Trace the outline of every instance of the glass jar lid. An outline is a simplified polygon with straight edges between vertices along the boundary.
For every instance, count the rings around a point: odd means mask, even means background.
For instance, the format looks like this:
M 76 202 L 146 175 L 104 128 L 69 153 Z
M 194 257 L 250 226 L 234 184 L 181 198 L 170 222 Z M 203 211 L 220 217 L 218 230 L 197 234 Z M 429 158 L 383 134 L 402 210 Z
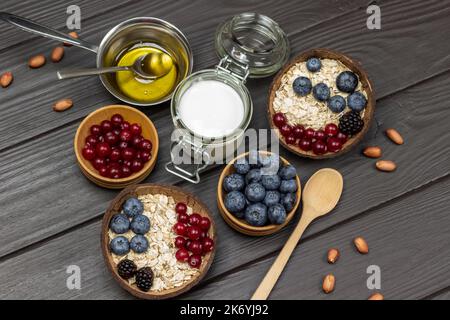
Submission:
M 289 43 L 286 35 L 276 22 L 267 16 L 255 13 L 243 13 L 233 17 L 231 20 L 227 20 L 218 26 L 215 38 L 215 45 L 217 52 L 221 59 L 232 61 L 236 66 L 230 66 L 231 70 L 245 78 L 245 71 L 250 78 L 259 78 L 268 76 L 275 73 L 285 64 L 289 57 L 290 51 Z

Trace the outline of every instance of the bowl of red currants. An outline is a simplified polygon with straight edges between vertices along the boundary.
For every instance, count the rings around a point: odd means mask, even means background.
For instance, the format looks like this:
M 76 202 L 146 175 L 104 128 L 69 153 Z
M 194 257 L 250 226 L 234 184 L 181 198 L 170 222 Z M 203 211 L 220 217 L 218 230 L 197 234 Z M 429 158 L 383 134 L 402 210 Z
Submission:
M 74 147 L 77 160 L 81 170 L 88 179 L 100 186 L 113 189 L 120 189 L 132 184 L 139 183 L 149 175 L 155 166 L 159 147 L 159 142 L 156 128 L 150 119 L 142 112 L 132 107 L 121 105 L 110 105 L 99 109 L 88 115 L 82 122 L 77 130 L 74 141 Z

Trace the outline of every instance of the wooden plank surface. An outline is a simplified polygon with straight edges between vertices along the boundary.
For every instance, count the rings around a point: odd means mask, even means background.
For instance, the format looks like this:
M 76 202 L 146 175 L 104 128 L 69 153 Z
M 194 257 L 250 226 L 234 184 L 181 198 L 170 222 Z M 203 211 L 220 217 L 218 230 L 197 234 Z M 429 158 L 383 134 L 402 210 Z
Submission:
M 374 83 L 378 100 L 376 122 L 362 144 L 380 144 L 388 156 L 398 162 L 399 170 L 391 175 L 375 173 L 372 161 L 360 157 L 358 149 L 338 159 L 317 162 L 298 158 L 282 150 L 282 154 L 297 166 L 303 182 L 319 167 L 330 166 L 339 169 L 345 175 L 346 187 L 342 201 L 334 214 L 313 225 L 306 235 L 309 249 L 307 258 L 320 270 L 312 259 L 326 239 L 344 239 L 361 220 L 376 224 L 378 229 L 390 232 L 384 224 L 387 207 L 397 212 L 401 223 L 408 212 L 397 205 L 407 199 L 432 198 L 437 200 L 436 209 L 450 197 L 440 189 L 448 184 L 450 144 L 447 126 L 449 93 L 441 89 L 449 86 L 449 45 L 445 33 L 435 31 L 449 27 L 450 1 L 381 1 L 383 28 L 379 31 L 369 31 L 365 27 L 367 1 L 341 1 L 330 4 L 326 0 L 302 2 L 246 1 L 133 1 L 119 2 L 111 0 L 105 6 L 98 0 L 78 2 L 87 12 L 83 19 L 83 37 L 94 42 L 119 21 L 147 12 L 175 23 L 186 33 L 194 49 L 197 70 L 214 65 L 218 61 L 213 49 L 214 29 L 224 18 L 240 12 L 255 11 L 267 14 L 279 22 L 288 33 L 294 54 L 313 47 L 327 47 L 340 50 L 360 60 Z M 54 72 L 61 67 L 94 65 L 93 55 L 78 48 L 70 48 L 61 64 L 48 63 L 43 70 L 28 70 L 24 64 L 29 55 L 49 51 L 55 43 L 6 27 L 0 38 L 0 70 L 11 69 L 17 76 L 14 85 L 0 94 L 0 214 L 3 245 L 0 249 L 0 272 L 1 298 L 130 298 L 117 287 L 103 265 L 98 245 L 99 221 L 105 208 L 116 192 L 98 188 L 84 178 L 76 165 L 72 149 L 72 139 L 81 117 L 103 105 L 115 102 L 95 78 L 79 81 L 56 82 Z M 287 238 L 292 225 L 275 236 L 255 239 L 239 235 L 227 227 L 217 212 L 214 192 L 221 167 L 212 166 L 204 175 L 202 183 L 196 187 L 165 173 L 163 166 L 169 158 L 168 143 L 162 143 L 157 167 L 147 181 L 177 184 L 200 195 L 215 214 L 219 232 L 227 240 L 219 242 L 217 258 L 200 291 L 187 296 L 220 298 L 217 286 L 247 275 L 250 269 L 257 268 L 259 275 Z M 55 6 L 48 0 L 26 6 L 7 0 L 2 3 L 0 10 L 19 13 L 64 30 L 64 1 Z M 251 127 L 268 128 L 265 116 L 266 96 L 271 79 L 260 79 L 248 83 L 254 101 L 255 109 Z M 400 278 L 392 281 L 388 292 L 391 297 L 413 298 L 429 296 L 445 287 L 439 287 L 433 279 L 425 283 L 419 279 L 406 286 L 406 292 L 400 292 Z M 166 105 L 145 111 L 156 124 L 161 141 L 169 139 L 171 128 L 170 113 Z M 82 291 L 68 291 L 65 285 L 65 269 L 70 263 L 82 266 L 83 287 Z M 332 298 L 365 298 L 364 286 L 354 284 L 356 278 L 341 272 L 346 289 Z M 407 143 L 400 148 L 383 138 L 382 130 L 391 126 L 398 128 L 405 136 Z M 75 107 L 62 115 L 50 111 L 53 101 L 67 95 L 75 99 Z M 283 286 L 274 293 L 274 298 L 290 298 L 296 289 L 286 284 L 293 278 L 287 277 Z M 298 297 L 317 297 L 317 285 L 309 280 Z M 441 236 L 441 229 L 432 226 L 448 222 L 440 215 L 433 215 L 428 232 Z M 429 265 L 430 276 L 445 270 L 448 260 Z M 381 234 L 368 229 L 376 246 L 383 246 Z M 389 261 L 388 274 L 396 274 L 399 261 Z M 434 238 L 422 235 L 423 248 L 434 245 Z M 226 294 L 245 298 L 250 291 L 241 289 Z M 415 230 L 413 223 L 405 222 L 398 229 Z M 345 265 L 349 268 L 361 262 L 353 256 Z M 18 269 L 25 275 L 19 281 L 14 275 Z M 410 201 L 410 206 L 421 208 L 419 200 Z M 384 261 L 391 258 L 380 253 L 376 257 Z M 299 270 L 294 276 L 303 277 Z M 406 255 L 410 247 L 401 252 Z

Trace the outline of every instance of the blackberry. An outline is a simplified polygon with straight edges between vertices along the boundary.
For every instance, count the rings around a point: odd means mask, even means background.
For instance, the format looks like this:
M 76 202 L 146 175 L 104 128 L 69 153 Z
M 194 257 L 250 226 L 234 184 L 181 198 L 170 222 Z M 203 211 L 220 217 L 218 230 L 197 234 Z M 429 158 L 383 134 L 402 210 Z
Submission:
M 137 270 L 137 266 L 136 265 L 133 261 L 126 259 L 124 259 L 118 263 L 117 268 L 119 276 L 123 278 L 124 279 L 129 279 L 134 276 Z
M 348 135 L 353 135 L 358 133 L 362 130 L 364 126 L 364 122 L 360 116 L 359 112 L 349 111 L 340 118 L 339 123 L 339 128 L 340 132 L 341 132 Z
M 149 291 L 153 283 L 154 276 L 153 272 L 150 267 L 145 267 L 140 269 L 139 269 L 136 274 L 136 284 L 139 289 L 146 292 Z

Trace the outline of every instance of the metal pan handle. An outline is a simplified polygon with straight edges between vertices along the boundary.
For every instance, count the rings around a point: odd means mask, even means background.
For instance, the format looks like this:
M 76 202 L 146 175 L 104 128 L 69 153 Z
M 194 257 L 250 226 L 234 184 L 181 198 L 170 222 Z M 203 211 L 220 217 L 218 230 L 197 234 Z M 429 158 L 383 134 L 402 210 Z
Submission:
M 98 51 L 98 46 L 79 39 L 72 38 L 66 34 L 35 22 L 28 19 L 5 12 L 0 12 L 0 20 L 8 23 L 21 29 L 44 37 L 63 42 L 68 43 L 81 48 L 97 53 Z

